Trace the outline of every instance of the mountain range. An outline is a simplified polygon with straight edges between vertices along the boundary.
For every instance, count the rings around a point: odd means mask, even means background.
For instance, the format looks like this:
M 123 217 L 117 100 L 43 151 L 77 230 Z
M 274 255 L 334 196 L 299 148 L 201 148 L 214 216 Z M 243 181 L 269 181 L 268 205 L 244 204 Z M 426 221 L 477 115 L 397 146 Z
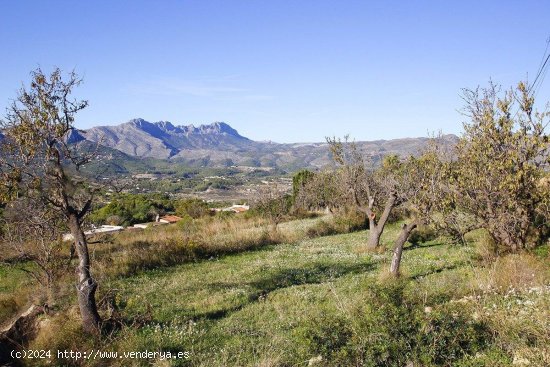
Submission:
M 275 167 L 290 171 L 302 168 L 319 168 L 330 164 L 331 160 L 327 143 L 290 143 L 282 144 L 270 142 L 253 141 L 241 135 L 229 125 L 223 122 L 216 122 L 196 127 L 192 125 L 184 126 L 177 126 L 167 121 L 149 122 L 141 118 L 137 118 L 116 126 L 99 126 L 84 130 L 74 130 L 69 138 L 69 142 L 79 142 L 85 140 L 122 153 L 130 158 L 145 158 L 163 160 L 193 166 L 230 166 Z M 357 142 L 358 147 L 365 153 L 380 158 L 389 154 L 396 154 L 403 156 L 418 154 L 430 139 L 421 137 Z M 458 138 L 454 135 L 445 135 L 442 139 L 450 144 L 454 144 Z

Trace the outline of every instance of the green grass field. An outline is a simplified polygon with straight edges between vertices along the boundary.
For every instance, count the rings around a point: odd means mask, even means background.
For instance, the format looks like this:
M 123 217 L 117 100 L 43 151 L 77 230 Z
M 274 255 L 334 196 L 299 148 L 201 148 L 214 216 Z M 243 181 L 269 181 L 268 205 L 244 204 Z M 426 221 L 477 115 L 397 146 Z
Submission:
M 107 279 L 101 284 L 100 295 L 109 289 L 116 293 L 115 300 L 124 325 L 101 340 L 84 339 L 79 333 L 78 312 L 74 306 L 65 314 L 49 320 L 31 347 L 82 350 L 142 351 L 189 352 L 189 358 L 166 360 L 127 359 L 78 362 L 85 365 L 268 366 L 405 366 L 408 362 L 418 366 L 499 366 L 514 365 L 525 360 L 532 366 L 542 366 L 549 361 L 550 299 L 548 260 L 526 255 L 514 255 L 496 263 L 481 264 L 475 244 L 468 246 L 453 245 L 441 238 L 404 250 L 401 281 L 387 277 L 393 239 L 397 236 L 400 227 L 396 223 L 385 230 L 382 242 L 386 250 L 379 253 L 366 253 L 362 250 L 368 231 L 299 240 L 293 244 L 270 245 L 254 250 L 141 272 L 137 275 Z M 315 219 L 283 223 L 283 229 L 304 231 L 304 227 L 315 224 Z

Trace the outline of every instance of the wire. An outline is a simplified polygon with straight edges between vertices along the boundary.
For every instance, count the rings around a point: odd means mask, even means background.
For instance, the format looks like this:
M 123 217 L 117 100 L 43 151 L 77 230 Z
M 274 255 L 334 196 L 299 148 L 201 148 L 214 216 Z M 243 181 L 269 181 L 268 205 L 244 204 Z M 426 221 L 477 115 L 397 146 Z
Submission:
M 550 37 L 548 37 L 546 41 L 546 45 L 545 50 L 542 57 L 539 65 L 538 70 L 541 70 L 544 63 L 545 58 L 547 54 L 550 43 Z
M 537 88 L 535 86 L 540 76 L 545 69 L 549 59 L 550 59 L 550 53 L 546 58 L 541 68 L 540 68 L 534 81 L 530 88 L 528 90 L 530 93 L 533 88 L 533 90 Z M 539 82 L 539 88 L 541 83 L 540 84 Z
M 541 87 L 543 83 L 545 78 L 548 71 L 548 68 L 546 68 L 543 73 L 542 76 L 542 77 L 539 83 L 535 88 L 534 98 L 536 99 L 537 96 L 540 91 L 540 87 Z
M 546 42 L 546 47 L 543 56 L 541 60 L 541 64 L 539 66 L 537 74 L 533 83 L 529 86 L 527 91 L 528 95 L 532 95 L 536 100 L 536 96 L 540 90 L 546 75 L 548 68 L 547 69 L 548 62 L 550 58 L 550 54 L 548 54 L 548 51 L 550 43 L 550 36 Z M 522 107 L 519 107 L 514 115 L 513 120 L 515 120 L 519 113 Z M 542 74 L 542 78 L 539 80 Z M 538 81 L 538 86 L 537 84 Z

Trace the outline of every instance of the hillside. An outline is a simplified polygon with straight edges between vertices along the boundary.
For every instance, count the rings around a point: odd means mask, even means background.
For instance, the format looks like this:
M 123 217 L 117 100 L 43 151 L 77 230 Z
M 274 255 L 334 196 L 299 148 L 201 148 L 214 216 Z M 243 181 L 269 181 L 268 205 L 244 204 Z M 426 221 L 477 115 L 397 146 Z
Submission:
M 114 292 L 117 309 L 133 327 L 125 327 L 101 342 L 85 339 L 72 330 L 78 330 L 79 320 L 75 312 L 49 319 L 31 347 L 82 350 L 97 349 L 115 352 L 153 350 L 188 353 L 189 357 L 170 361 L 174 365 L 197 366 L 352 366 L 510 366 L 527 361 L 532 366 L 543 366 L 548 360 L 548 318 L 550 312 L 549 266 L 529 255 L 511 255 L 491 264 L 480 262 L 479 251 L 483 248 L 480 233 L 471 234 L 469 246 L 452 245 L 443 238 L 437 238 L 406 249 L 403 262 L 403 279 L 398 281 L 387 279 L 384 274 L 391 256 L 391 246 L 399 230 L 399 223 L 392 224 L 383 235 L 384 252 L 371 254 L 360 251 L 367 235 L 366 231 L 307 239 L 303 234 L 331 219 L 326 217 L 288 222 L 281 225 L 281 235 L 297 237 L 297 242 L 266 246 L 232 254 L 207 257 L 202 260 L 104 279 L 102 295 Z M 130 260 L 140 252 L 154 250 L 145 246 L 143 241 L 159 240 L 166 241 L 178 232 L 157 230 L 139 238 L 128 256 Z M 114 358 L 100 358 L 83 363 L 89 365 L 125 365 L 128 361 Z M 217 243 L 228 243 L 235 234 L 219 227 L 221 231 L 214 236 Z M 258 227 L 238 231 L 243 238 L 252 238 Z M 95 250 L 100 254 L 116 253 L 105 244 Z M 136 358 L 134 365 L 146 365 L 148 360 Z
M 98 126 L 74 134 L 70 141 L 87 140 L 124 153 L 129 157 L 157 159 L 188 166 L 197 166 L 224 167 L 236 165 L 258 167 L 274 167 L 292 171 L 302 168 L 321 168 L 331 163 L 327 143 L 300 143 L 284 144 L 254 141 L 243 136 L 226 123 L 216 122 L 208 125 L 192 126 L 176 126 L 167 121 L 149 122 L 138 118 L 116 126 Z M 428 138 L 405 138 L 401 139 L 357 142 L 362 151 L 378 160 L 384 155 L 391 154 L 406 156 L 419 153 L 427 143 Z M 453 135 L 446 135 L 443 140 L 449 144 L 455 144 L 457 137 Z

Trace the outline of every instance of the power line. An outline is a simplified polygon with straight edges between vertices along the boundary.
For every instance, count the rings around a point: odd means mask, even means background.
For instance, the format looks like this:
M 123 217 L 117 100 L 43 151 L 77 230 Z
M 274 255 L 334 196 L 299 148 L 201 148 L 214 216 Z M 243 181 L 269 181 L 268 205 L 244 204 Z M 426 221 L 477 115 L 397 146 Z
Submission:
M 548 71 L 548 68 L 546 68 L 542 74 L 541 80 L 540 80 L 539 84 L 535 88 L 534 98 L 536 99 L 537 96 L 539 91 L 540 91 L 540 87 L 541 87 L 543 83 L 545 78 Z
M 533 83 L 528 88 L 527 92 L 535 98 L 539 91 L 545 78 L 548 68 L 547 69 L 548 62 L 550 58 L 550 53 L 549 55 L 548 50 L 550 43 L 550 37 L 548 37 L 546 46 L 537 74 Z M 521 109 L 519 106 L 518 109 L 514 115 L 513 119 L 515 120 Z M 539 78 L 542 76 L 539 83 Z M 538 81 L 538 85 L 537 84 Z
M 550 43 L 550 36 L 546 41 L 546 46 L 542 57 L 539 65 L 538 70 L 541 70 L 542 68 L 543 63 L 544 65 L 545 58 L 547 54 Z
M 532 85 L 529 89 L 529 91 L 536 89 L 538 87 L 535 87 L 538 80 L 543 71 L 545 71 L 545 69 L 549 59 L 550 59 L 550 54 L 548 54 L 544 62 L 540 68 L 534 81 Z M 543 83 L 539 83 L 539 88 L 540 86 Z

